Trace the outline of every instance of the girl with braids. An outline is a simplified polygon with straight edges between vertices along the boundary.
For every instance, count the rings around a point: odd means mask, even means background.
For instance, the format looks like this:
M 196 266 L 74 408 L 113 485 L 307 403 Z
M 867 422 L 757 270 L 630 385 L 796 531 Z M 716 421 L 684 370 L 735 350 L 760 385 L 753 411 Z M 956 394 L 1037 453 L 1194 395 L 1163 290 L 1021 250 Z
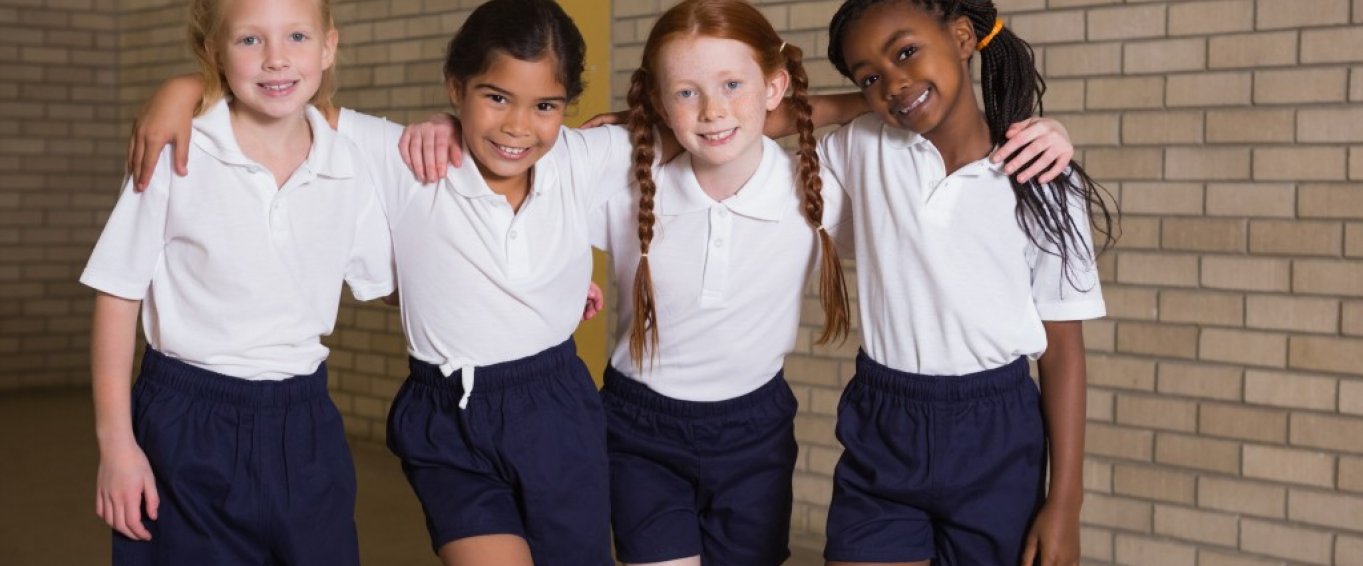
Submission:
M 856 563 L 941 565 L 1078 564 L 1086 370 L 1081 321 L 1105 315 L 1091 241 L 1089 211 L 1094 210 L 1105 249 L 1111 242 L 1112 218 L 1099 188 L 1077 163 L 1052 183 L 1014 180 L 983 158 L 1005 141 L 1007 125 L 1039 111 L 1044 85 L 1033 63 L 1030 47 L 1002 24 L 993 2 L 949 0 L 848 0 L 830 23 L 829 58 L 839 71 L 854 82 L 874 111 L 826 138 L 821 148 L 829 181 L 847 189 L 853 210 L 864 347 L 839 407 L 837 435 L 846 449 L 836 468 L 825 555 L 832 566 Z M 970 64 L 978 50 L 981 61 L 982 111 L 972 90 Z M 1040 393 L 1028 376 L 1028 357 L 1038 361 Z

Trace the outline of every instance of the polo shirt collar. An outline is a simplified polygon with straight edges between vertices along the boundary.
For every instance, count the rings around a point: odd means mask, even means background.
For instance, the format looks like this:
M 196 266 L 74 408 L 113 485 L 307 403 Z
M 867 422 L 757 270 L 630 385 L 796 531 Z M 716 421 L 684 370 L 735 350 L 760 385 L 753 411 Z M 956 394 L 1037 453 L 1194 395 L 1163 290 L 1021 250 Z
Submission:
M 780 159 L 785 152 L 775 141 L 764 137 L 762 141 L 762 158 L 753 174 L 735 195 L 718 202 L 703 191 L 696 178 L 690 154 L 683 154 L 661 168 L 658 177 L 660 190 L 657 199 L 657 211 L 659 215 L 675 216 L 708 209 L 718 204 L 737 214 L 758 220 L 779 221 L 791 208 L 788 204 L 793 200 L 798 200 L 793 175 L 785 175 L 786 182 L 773 182 L 773 177 L 782 173 L 778 170 L 787 160 Z
M 313 105 L 307 105 L 305 112 L 314 139 L 308 155 L 301 167 L 321 176 L 340 179 L 354 177 L 353 161 L 356 157 L 348 147 L 342 146 L 342 139 L 331 127 L 324 116 Z M 243 153 L 235 137 L 231 122 L 230 109 L 228 105 L 229 97 L 225 97 L 193 121 L 193 127 L 198 135 L 191 138 L 198 147 L 210 155 L 228 165 L 248 167 L 258 165 Z
M 944 161 L 939 151 L 932 142 L 920 134 L 904 129 L 885 124 L 886 132 L 885 137 L 895 146 L 932 155 L 938 163 L 944 165 Z M 965 165 L 955 172 L 952 176 L 963 177 L 976 177 L 988 174 L 997 175 L 1003 175 L 1003 163 L 993 163 L 988 156 Z
M 472 155 L 466 152 L 466 157 L 458 168 L 453 165 L 448 166 L 445 178 L 446 184 L 452 192 L 465 198 L 476 199 L 502 197 L 491 189 L 482 175 Z M 564 128 L 561 127 L 559 137 L 554 144 L 531 168 L 531 191 L 527 197 L 543 195 L 547 191 L 556 186 L 558 179 L 555 167 L 548 165 L 555 156 L 555 151 L 563 142 Z

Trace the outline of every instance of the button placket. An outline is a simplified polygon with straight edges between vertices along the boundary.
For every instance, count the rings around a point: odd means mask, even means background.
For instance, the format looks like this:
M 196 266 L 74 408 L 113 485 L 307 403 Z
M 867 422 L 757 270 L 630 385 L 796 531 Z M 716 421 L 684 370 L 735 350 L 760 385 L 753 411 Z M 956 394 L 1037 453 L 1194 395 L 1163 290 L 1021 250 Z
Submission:
M 709 237 L 707 241 L 708 246 L 703 269 L 703 277 L 700 301 L 702 308 L 723 306 L 727 286 L 733 218 L 727 208 L 722 205 L 716 205 L 709 210 Z

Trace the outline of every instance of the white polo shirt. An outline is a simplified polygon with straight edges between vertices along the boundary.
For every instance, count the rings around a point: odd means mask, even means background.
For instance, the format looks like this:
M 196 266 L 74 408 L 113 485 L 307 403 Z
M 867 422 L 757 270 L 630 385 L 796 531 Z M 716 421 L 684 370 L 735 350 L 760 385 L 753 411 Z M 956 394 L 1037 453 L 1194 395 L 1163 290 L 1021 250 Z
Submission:
M 1058 255 L 1037 249 L 1018 225 L 1015 214 L 1016 197 L 1005 173 L 985 159 L 967 165 L 948 176 L 940 153 L 925 137 L 886 124 L 875 114 L 868 114 L 831 133 L 820 143 L 826 169 L 851 196 L 864 350 L 874 360 L 897 370 L 932 375 L 960 375 L 1003 366 L 1020 356 L 1039 357 L 1048 346 L 1042 321 L 1093 319 L 1106 314 L 1093 257 L 1086 203 L 1074 202 L 1068 211 L 1082 231 L 1087 256 L 1073 259 L 1069 278 L 1064 274 Z
M 412 357 L 440 366 L 447 375 L 460 368 L 471 385 L 472 368 L 526 357 L 566 341 L 578 325 L 593 266 L 587 228 L 591 211 L 626 187 L 630 147 L 624 128 L 608 127 L 585 130 L 561 129 L 554 146 L 533 167 L 533 187 L 518 212 L 488 187 L 471 158 L 460 168 L 450 167 L 445 178 L 435 184 L 421 185 L 401 160 L 396 145 L 404 128 L 382 119 L 344 109 L 339 122 L 339 132 L 360 144 L 374 161 L 393 235 L 404 328 Z
M 274 380 L 313 373 L 329 353 L 319 339 L 334 329 L 342 279 L 360 301 L 385 296 L 394 290 L 391 243 L 372 180 L 354 145 L 336 135 L 319 112 L 309 106 L 306 112 L 314 139 L 307 159 L 280 188 L 269 170 L 243 155 L 234 137 L 226 100 L 193 121 L 187 177 L 173 175 L 169 150 L 162 154 L 147 191 L 135 192 L 129 179 L 80 279 L 86 285 L 115 296 L 142 301 L 143 330 L 150 346 L 167 355 L 201 368 L 249 380 Z
M 815 232 L 803 216 L 793 157 L 772 140 L 763 138 L 763 157 L 756 171 L 734 196 L 718 202 L 705 193 L 697 182 L 689 153 L 655 169 L 655 229 L 649 253 L 660 340 L 655 355 L 638 370 L 629 352 L 630 325 L 633 318 L 633 282 L 640 255 L 637 224 L 637 187 L 612 199 L 600 213 L 592 243 L 612 253 L 619 312 L 612 366 L 666 397 L 692 401 L 713 401 L 735 398 L 759 388 L 774 376 L 795 344 L 806 277 L 816 266 L 818 245 Z M 841 189 L 825 190 L 825 218 L 841 219 Z

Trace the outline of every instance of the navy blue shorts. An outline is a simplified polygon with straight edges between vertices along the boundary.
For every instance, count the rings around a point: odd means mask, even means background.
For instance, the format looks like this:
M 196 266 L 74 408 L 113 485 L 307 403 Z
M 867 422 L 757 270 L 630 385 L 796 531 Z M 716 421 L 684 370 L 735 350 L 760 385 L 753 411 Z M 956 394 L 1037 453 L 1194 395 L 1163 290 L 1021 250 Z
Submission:
M 1047 449 L 1038 389 L 1029 377 L 1027 361 L 1020 359 L 1003 367 L 962 376 L 928 376 L 896 371 L 872 360 L 863 353 L 857 356 L 857 369 L 840 402 L 836 433 L 845 450 L 835 469 L 833 498 L 828 512 L 826 560 L 854 562 L 908 562 L 935 559 L 935 566 L 1018 564 L 1030 523 L 1043 502 Z
M 690 402 L 665 397 L 608 367 L 603 392 L 606 407 L 611 473 L 611 503 L 617 558 L 628 563 L 651 563 L 699 555 L 707 566 L 777 566 L 787 558 L 792 500 L 792 476 L 798 451 L 793 429 L 798 403 L 781 373 L 753 392 L 730 400 L 714 402 Z
M 278 564 L 290 566 L 359 565 L 359 556 L 354 514 L 356 487 L 355 472 L 340 415 L 327 393 L 325 363 L 312 374 L 278 381 L 250 381 L 218 374 L 168 357 L 148 348 L 132 394 L 134 436 L 150 462 L 160 499 L 157 521 L 143 520 L 153 539 L 139 542 L 114 533 L 113 565 L 205 565 Z
M 525 538 L 537 565 L 603 566 L 611 564 L 609 522 L 609 485 L 604 416 L 598 391 L 571 340 L 527 358 L 477 368 L 467 408 L 460 410 L 459 402 L 464 393 L 460 371 L 446 378 L 435 365 L 411 359 L 411 373 L 394 400 L 388 418 L 387 445 L 400 459 L 406 476 L 423 507 L 434 551 L 452 541 L 481 535 L 508 534 Z

